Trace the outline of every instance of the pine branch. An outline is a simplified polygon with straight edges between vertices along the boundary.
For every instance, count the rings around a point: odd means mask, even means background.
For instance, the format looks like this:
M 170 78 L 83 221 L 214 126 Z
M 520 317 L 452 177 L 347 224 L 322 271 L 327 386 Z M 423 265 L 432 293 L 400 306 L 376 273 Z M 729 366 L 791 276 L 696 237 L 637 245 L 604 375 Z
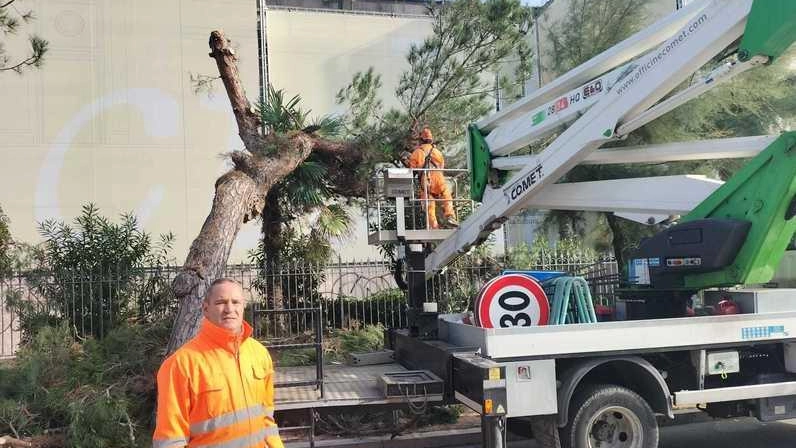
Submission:
M 9 67 L 0 67 L 0 72 L 6 71 L 10 71 L 12 70 L 18 73 L 21 73 L 24 67 L 36 65 L 39 58 L 35 56 L 30 56 L 30 57 L 20 62 L 13 66 Z
M 6 67 L 3 65 L 7 64 L 8 59 L 7 57 L 3 57 L 0 63 L 0 72 L 12 70 L 18 73 L 21 73 L 23 68 L 28 67 L 40 67 L 44 60 L 44 56 L 48 51 L 48 42 L 34 35 L 30 38 L 30 42 L 32 50 L 32 55 L 11 67 Z

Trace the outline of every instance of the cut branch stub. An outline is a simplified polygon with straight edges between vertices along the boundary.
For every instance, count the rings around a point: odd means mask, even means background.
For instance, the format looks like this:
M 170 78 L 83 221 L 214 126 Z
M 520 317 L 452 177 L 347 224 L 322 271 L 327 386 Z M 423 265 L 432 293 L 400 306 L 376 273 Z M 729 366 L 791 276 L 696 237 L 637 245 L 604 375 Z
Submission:
M 211 32 L 209 43 L 211 50 L 210 55 L 216 62 L 239 128 L 239 135 L 248 151 L 254 152 L 258 150 L 262 144 L 259 129 L 261 122 L 247 98 L 240 80 L 236 57 L 229 41 L 221 30 Z

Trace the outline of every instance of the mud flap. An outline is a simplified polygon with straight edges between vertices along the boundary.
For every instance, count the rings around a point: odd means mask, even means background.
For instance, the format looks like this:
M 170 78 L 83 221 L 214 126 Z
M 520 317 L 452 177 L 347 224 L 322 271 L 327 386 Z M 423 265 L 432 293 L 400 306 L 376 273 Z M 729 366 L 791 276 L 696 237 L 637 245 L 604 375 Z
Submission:
M 561 448 L 559 432 L 557 425 L 557 419 L 555 415 L 548 415 L 546 416 L 537 416 L 531 417 L 531 429 L 534 438 L 541 448 Z

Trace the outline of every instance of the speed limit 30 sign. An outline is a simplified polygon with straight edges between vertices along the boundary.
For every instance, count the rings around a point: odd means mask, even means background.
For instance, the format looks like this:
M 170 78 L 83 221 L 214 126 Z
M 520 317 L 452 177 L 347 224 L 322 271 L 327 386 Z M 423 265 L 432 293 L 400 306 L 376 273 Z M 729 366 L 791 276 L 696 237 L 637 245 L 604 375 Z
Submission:
M 488 282 L 481 290 L 475 304 L 475 316 L 477 325 L 484 328 L 497 328 L 524 327 L 546 325 L 549 319 L 549 305 L 547 297 L 541 285 L 534 279 L 528 276 L 520 274 L 507 274 L 495 278 Z

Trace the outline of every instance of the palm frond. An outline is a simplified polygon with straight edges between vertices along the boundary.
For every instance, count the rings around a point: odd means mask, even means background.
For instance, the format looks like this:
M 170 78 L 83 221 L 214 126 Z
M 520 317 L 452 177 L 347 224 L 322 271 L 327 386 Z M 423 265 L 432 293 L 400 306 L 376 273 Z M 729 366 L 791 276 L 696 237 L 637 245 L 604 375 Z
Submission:
M 311 110 L 304 110 L 300 107 L 301 99 L 300 95 L 296 95 L 287 100 L 285 90 L 280 89 L 278 90 L 269 85 L 265 100 L 260 102 L 256 109 L 263 123 L 272 131 L 278 133 L 284 133 L 293 130 L 298 130 L 303 128 Z
M 320 206 L 331 196 L 331 191 L 328 185 L 325 177 L 327 171 L 325 166 L 315 161 L 306 161 L 298 166 L 284 182 L 284 188 L 287 205 L 291 210 L 295 210 L 300 212 Z
M 318 264 L 326 262 L 334 252 L 328 238 L 325 238 L 318 229 L 312 229 L 306 237 L 305 244 L 306 251 L 303 258 L 308 262 Z
M 326 197 L 319 188 L 300 184 L 292 184 L 285 191 L 286 199 L 288 203 L 285 207 L 287 209 L 293 210 L 299 213 L 303 213 L 314 208 L 322 205 L 325 201 Z
M 298 166 L 289 177 L 290 182 L 313 184 L 320 184 L 325 183 L 325 177 L 327 173 L 327 170 L 325 166 L 319 162 L 311 160 L 307 160 Z
M 311 130 L 319 135 L 327 137 L 336 137 L 342 135 L 345 129 L 345 124 L 342 117 L 330 115 L 326 115 L 315 119 L 309 128 L 305 128 L 305 131 Z
M 338 204 L 332 204 L 320 209 L 320 213 L 317 222 L 316 228 L 324 238 L 330 239 L 332 238 L 341 239 L 350 235 L 353 230 L 352 225 L 352 217 L 344 207 Z
M 293 125 L 292 130 L 299 130 L 304 128 L 311 110 L 304 110 L 298 107 L 292 107 L 287 109 L 293 121 Z

